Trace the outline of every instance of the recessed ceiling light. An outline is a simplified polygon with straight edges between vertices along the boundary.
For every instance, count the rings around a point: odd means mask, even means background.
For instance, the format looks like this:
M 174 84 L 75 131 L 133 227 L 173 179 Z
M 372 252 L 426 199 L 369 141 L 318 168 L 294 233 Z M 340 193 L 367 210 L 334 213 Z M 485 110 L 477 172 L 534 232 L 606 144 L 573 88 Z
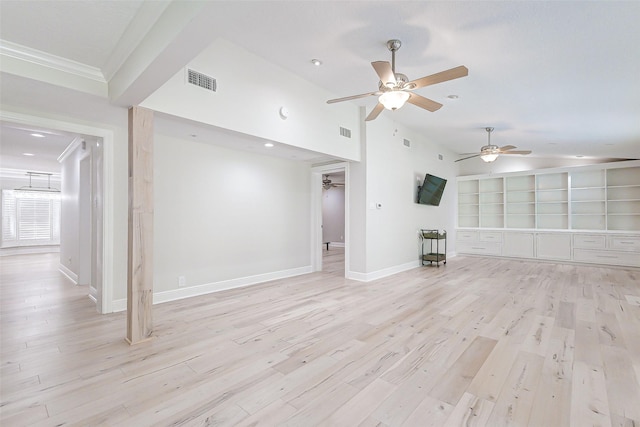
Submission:
M 312 58 L 311 63 L 314 65 L 318 67 L 322 65 L 322 61 L 318 59 L 313 59 Z
M 31 153 L 21 153 L 25 156 L 35 156 L 35 154 Z
M 37 133 L 32 133 L 31 136 L 41 138 L 45 137 L 44 135 Z
M 454 94 L 452 94 L 447 96 L 448 99 L 455 100 L 459 99 L 459 96 Z
M 274 146 L 274 144 L 272 143 L 265 143 L 264 145 L 265 147 L 270 148 Z

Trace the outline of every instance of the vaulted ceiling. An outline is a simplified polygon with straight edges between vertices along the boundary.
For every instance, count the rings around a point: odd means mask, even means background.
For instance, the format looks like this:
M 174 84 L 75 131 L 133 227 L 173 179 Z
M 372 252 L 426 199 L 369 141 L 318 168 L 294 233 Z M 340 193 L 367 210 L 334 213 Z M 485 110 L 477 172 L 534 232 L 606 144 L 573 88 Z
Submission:
M 396 56 L 396 70 L 413 79 L 465 64 L 470 76 L 417 90 L 420 94 L 445 105 L 433 114 L 409 104 L 396 112 L 385 111 L 381 114 L 412 128 L 457 153 L 475 152 L 487 142 L 484 127 L 493 126 L 492 143 L 533 150 L 533 156 L 613 158 L 640 158 L 640 25 L 640 1 L 507 1 L 503 2 L 465 1 L 351 1 L 217 1 L 201 2 L 198 15 L 180 22 L 180 3 L 153 1 L 21 1 L 3 0 L 0 4 L 0 39 L 12 45 L 41 51 L 96 69 L 107 81 L 116 82 L 120 70 L 149 32 L 161 31 L 172 40 L 136 88 L 141 97 L 175 73 L 212 40 L 221 37 L 341 97 L 376 90 L 379 81 L 370 62 L 392 59 L 385 42 L 395 37 L 403 42 Z M 2 73 L 2 104 L 26 108 L 58 102 L 65 89 L 53 88 Z M 70 97 L 93 108 L 84 113 L 104 117 L 119 117 L 125 99 L 101 100 L 73 93 Z M 377 99 L 370 97 L 350 102 L 372 109 Z M 311 58 L 323 61 L 321 66 L 312 65 Z M 61 115 L 71 107 L 60 105 Z M 173 121 L 166 126 L 184 126 Z M 164 13 L 173 7 L 171 17 Z

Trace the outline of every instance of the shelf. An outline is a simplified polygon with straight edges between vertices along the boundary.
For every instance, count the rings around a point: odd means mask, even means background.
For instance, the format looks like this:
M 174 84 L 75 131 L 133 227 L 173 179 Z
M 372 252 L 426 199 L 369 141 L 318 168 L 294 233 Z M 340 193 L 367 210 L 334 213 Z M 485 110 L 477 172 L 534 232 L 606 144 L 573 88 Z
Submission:
M 471 189 L 477 188 L 478 194 L 470 196 L 460 193 L 458 200 L 458 226 L 501 229 L 570 230 L 628 231 L 633 232 L 640 231 L 640 161 L 632 161 L 603 165 L 591 165 L 528 173 L 500 174 L 496 176 L 478 177 L 467 180 L 461 179 L 459 188 L 465 187 Z

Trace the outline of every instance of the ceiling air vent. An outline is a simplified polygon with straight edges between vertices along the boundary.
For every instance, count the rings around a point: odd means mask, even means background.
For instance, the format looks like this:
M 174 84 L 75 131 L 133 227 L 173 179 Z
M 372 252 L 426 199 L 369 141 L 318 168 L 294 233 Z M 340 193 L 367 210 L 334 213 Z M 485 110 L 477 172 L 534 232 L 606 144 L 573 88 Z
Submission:
M 347 138 L 351 138 L 351 130 L 343 127 L 340 127 L 340 135 Z
M 411 143 L 410 144 L 410 140 L 406 139 L 403 139 L 403 145 L 407 147 L 410 147 Z
M 215 92 L 217 87 L 216 80 L 212 77 L 190 69 L 188 69 L 188 83 L 192 84 L 211 91 Z

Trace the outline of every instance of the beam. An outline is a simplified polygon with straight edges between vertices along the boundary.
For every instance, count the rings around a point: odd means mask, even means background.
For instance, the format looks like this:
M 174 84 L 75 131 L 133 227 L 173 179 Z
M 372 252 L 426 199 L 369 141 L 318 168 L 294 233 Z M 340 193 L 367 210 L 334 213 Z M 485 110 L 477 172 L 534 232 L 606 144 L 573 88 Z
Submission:
M 153 264 L 153 215 L 153 111 L 139 107 L 130 107 L 129 112 L 129 180 L 128 263 L 127 292 L 127 333 L 126 340 L 132 345 L 149 340 L 152 336 Z

